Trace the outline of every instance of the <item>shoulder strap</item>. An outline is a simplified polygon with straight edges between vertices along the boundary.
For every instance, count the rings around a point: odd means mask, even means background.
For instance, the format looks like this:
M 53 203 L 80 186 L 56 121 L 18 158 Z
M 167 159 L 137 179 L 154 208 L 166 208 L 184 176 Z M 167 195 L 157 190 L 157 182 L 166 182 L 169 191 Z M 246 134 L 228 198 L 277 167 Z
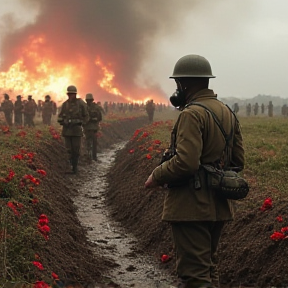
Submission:
M 231 123 L 231 130 L 229 134 L 227 134 L 220 122 L 216 114 L 210 109 L 205 105 L 201 103 L 197 102 L 191 102 L 187 104 L 186 104 L 184 108 L 186 108 L 193 105 L 199 106 L 203 108 L 207 111 L 212 115 L 213 119 L 219 128 L 224 137 L 225 141 L 225 146 L 224 150 L 226 155 L 226 159 L 224 161 L 224 168 L 228 168 L 228 165 L 230 165 L 231 155 L 231 150 L 229 146 L 229 143 L 232 138 L 233 138 L 234 130 L 233 123 Z M 235 114 L 230 108 L 228 105 L 225 105 L 233 115 L 235 118 L 238 123 L 238 120 Z

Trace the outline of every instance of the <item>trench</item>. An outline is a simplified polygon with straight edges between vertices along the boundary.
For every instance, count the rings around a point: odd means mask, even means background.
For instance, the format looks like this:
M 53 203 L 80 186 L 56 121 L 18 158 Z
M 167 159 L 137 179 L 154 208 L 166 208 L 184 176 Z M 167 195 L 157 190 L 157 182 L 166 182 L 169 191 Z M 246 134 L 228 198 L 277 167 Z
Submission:
M 112 259 L 117 266 L 106 273 L 105 278 L 113 283 L 117 283 L 122 288 L 128 287 L 151 288 L 167 288 L 172 287 L 173 280 L 171 276 L 160 268 L 161 263 L 156 262 L 155 258 L 144 255 L 138 255 L 134 248 L 137 248 L 137 240 L 132 234 L 128 232 L 118 223 L 111 218 L 109 214 L 109 210 L 105 204 L 105 195 L 108 185 L 106 175 L 114 163 L 117 151 L 125 147 L 126 142 L 122 142 L 112 146 L 110 149 L 104 150 L 97 155 L 100 162 L 94 162 L 88 166 L 80 167 L 80 173 L 86 173 L 86 181 L 82 183 L 79 189 L 79 193 L 73 200 L 77 208 L 77 215 L 81 223 L 87 230 L 88 241 L 92 242 L 103 254 L 103 256 Z

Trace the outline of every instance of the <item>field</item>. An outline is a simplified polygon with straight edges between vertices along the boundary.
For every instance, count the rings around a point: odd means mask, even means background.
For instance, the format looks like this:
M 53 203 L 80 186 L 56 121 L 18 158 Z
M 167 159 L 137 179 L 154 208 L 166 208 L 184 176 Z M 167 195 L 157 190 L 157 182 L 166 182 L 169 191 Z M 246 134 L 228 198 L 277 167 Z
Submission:
M 76 194 L 75 185 L 77 181 L 64 175 L 66 165 L 65 150 L 59 134 L 59 127 L 49 128 L 38 124 L 35 129 L 9 129 L 3 124 L 0 133 L 1 144 L 0 183 L 1 220 L 0 225 L 0 279 L 2 284 L 8 281 L 24 281 L 30 283 L 42 280 L 52 284 L 58 274 L 61 279 L 68 277 L 80 281 L 101 280 L 101 273 L 113 268 L 111 261 L 102 257 L 101 251 L 94 257 L 89 254 L 89 244 L 86 238 L 81 236 L 85 233 L 78 222 L 70 197 Z M 285 227 L 288 225 L 287 196 L 288 145 L 286 132 L 288 119 L 279 117 L 270 118 L 266 117 L 240 117 L 246 154 L 246 166 L 243 174 L 249 181 L 251 187 L 248 197 L 235 203 L 238 208 L 235 219 L 225 227 L 219 250 L 219 265 L 222 284 L 234 286 L 267 287 L 273 286 L 284 287 L 288 282 L 286 257 L 288 253 Z M 99 140 L 101 148 L 107 147 L 116 141 L 130 139 L 124 149 L 118 152 L 115 164 L 107 176 L 110 183 L 107 193 L 107 206 L 113 218 L 121 222 L 124 228 L 138 238 L 136 252 L 149 254 L 160 260 L 162 254 L 170 255 L 172 261 L 162 264 L 162 268 L 174 275 L 173 248 L 169 228 L 166 223 L 161 222 L 161 213 L 165 190 L 156 188 L 148 193 L 143 186 L 147 177 L 159 162 L 164 149 L 168 146 L 171 128 L 178 113 L 177 110 L 155 114 L 155 122 L 149 125 L 143 115 L 137 120 L 134 115 L 115 116 L 104 122 Z M 83 172 L 90 167 L 82 159 Z M 84 175 L 80 175 L 80 181 L 85 180 Z M 75 256 L 78 262 L 75 270 Z M 45 215 L 49 220 L 41 220 Z M 40 264 L 45 265 L 42 270 Z

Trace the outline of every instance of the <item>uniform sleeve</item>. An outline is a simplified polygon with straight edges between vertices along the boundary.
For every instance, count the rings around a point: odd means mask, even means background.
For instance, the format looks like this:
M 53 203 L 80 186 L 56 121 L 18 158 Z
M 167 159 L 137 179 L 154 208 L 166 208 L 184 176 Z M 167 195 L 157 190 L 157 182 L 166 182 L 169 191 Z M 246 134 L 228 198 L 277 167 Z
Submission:
M 179 116 L 177 128 L 176 139 L 176 155 L 156 168 L 153 172 L 153 179 L 160 185 L 167 184 L 171 184 L 174 182 L 180 182 L 190 177 L 198 170 L 203 146 L 201 127 L 201 125 L 196 114 L 187 111 L 183 111 Z
M 88 123 L 89 119 L 89 114 L 88 110 L 87 105 L 83 100 L 81 103 L 82 104 L 81 106 L 82 112 L 83 124 L 86 125 L 84 124 Z

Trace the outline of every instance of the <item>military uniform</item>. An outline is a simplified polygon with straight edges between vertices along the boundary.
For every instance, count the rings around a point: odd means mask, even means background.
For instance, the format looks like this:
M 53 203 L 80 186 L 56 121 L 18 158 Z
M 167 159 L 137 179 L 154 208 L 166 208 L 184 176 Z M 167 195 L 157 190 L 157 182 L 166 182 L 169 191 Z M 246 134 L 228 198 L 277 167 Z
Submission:
M 6 121 L 9 126 L 12 126 L 13 123 L 12 122 L 14 106 L 11 100 L 9 100 L 9 95 L 5 94 L 5 99 L 2 103 L 1 106 L 1 110 L 4 112 L 5 118 Z
M 145 108 L 148 115 L 148 118 L 150 123 L 153 122 L 154 115 L 155 109 L 155 103 L 154 105 L 153 100 L 149 100 L 151 101 L 148 101 Z
M 61 110 L 58 116 L 58 122 L 63 125 L 62 134 L 65 140 L 65 145 L 67 149 L 69 156 L 69 160 L 73 168 L 73 172 L 76 173 L 77 171 L 77 167 L 80 154 L 81 140 L 83 135 L 82 124 L 84 124 L 89 120 L 89 116 L 86 103 L 81 99 L 76 98 L 72 100 L 69 99 L 64 102 L 61 108 Z
M 24 125 L 23 124 L 23 113 L 24 105 L 20 95 L 19 96 L 18 94 L 17 99 L 14 104 L 14 124 L 20 126 Z
M 56 115 L 57 107 L 56 108 L 56 103 L 50 100 L 50 95 L 48 98 L 46 95 L 44 103 L 43 101 L 42 104 L 41 108 L 42 114 L 42 118 L 44 126 L 45 125 L 51 125 L 51 121 L 52 115 Z
M 101 120 L 102 122 L 102 111 L 101 107 L 97 104 L 93 102 L 87 102 L 87 107 L 89 115 L 89 121 L 83 126 L 84 130 L 85 138 L 88 152 L 92 144 L 92 159 L 96 161 L 97 159 L 97 133 L 100 129 L 100 125 L 99 124 Z M 88 98 L 86 97 L 86 99 L 90 99 Z
M 35 126 L 34 122 L 34 118 L 36 114 L 37 106 L 37 105 L 34 99 L 33 100 L 31 96 L 28 96 L 28 100 L 24 105 L 24 113 L 25 125 L 28 125 L 28 127 L 33 127 Z
M 170 99 L 173 106 L 180 107 L 182 111 L 179 116 L 172 131 L 173 147 L 175 147 L 175 156 L 156 167 L 145 183 L 146 188 L 160 185 L 168 188 L 164 203 L 162 220 L 167 221 L 171 224 L 176 256 L 176 265 L 177 273 L 182 282 L 182 288 L 219 287 L 219 278 L 217 270 L 217 248 L 224 223 L 233 219 L 234 215 L 233 201 L 216 196 L 215 191 L 208 187 L 207 176 L 201 164 L 219 165 L 223 160 L 226 141 L 221 131 L 210 112 L 203 107 L 189 104 L 196 102 L 203 105 L 216 114 L 222 127 L 228 135 L 233 131 L 229 145 L 231 153 L 229 167 L 239 167 L 240 171 L 244 166 L 244 152 L 241 132 L 238 121 L 230 109 L 217 99 L 217 95 L 211 90 L 207 88 L 209 82 L 206 78 L 214 78 L 209 62 L 203 57 L 198 55 L 188 55 L 179 59 L 175 66 L 172 78 L 176 78 L 177 90 Z

